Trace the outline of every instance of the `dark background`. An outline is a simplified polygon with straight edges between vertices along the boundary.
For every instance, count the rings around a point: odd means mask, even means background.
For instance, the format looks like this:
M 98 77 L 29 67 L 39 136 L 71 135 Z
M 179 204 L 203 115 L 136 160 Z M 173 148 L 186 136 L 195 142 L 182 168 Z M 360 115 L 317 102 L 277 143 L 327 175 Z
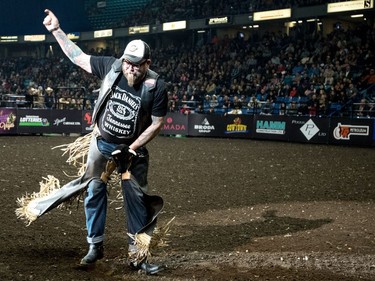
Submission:
M 60 21 L 64 23 L 63 29 L 68 32 L 83 31 L 89 30 L 89 25 L 85 11 L 85 0 L 2 0 L 0 3 L 0 36 L 10 35 L 39 34 L 43 34 L 48 33 L 41 23 L 45 17 L 44 10 L 47 8 L 54 11 Z

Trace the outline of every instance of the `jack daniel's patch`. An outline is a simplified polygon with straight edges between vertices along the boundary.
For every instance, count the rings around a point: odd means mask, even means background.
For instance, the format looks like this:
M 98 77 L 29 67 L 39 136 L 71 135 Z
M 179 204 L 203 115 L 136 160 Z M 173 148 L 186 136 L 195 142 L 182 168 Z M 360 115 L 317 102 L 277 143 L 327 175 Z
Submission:
M 116 87 L 115 91 L 110 97 L 101 118 L 100 119 L 103 138 L 107 133 L 110 138 L 113 137 L 123 139 L 128 139 L 133 138 L 136 131 L 136 126 L 139 116 L 139 112 L 141 104 L 141 98 L 130 93 L 117 87 Z

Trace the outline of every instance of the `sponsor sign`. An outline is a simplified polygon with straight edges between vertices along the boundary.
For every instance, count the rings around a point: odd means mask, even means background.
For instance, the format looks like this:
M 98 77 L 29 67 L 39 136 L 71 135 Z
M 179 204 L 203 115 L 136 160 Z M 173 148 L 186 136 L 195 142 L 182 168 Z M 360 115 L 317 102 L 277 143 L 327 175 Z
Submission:
M 81 133 L 82 128 L 81 117 L 81 111 L 71 110 L 53 110 L 51 113 L 51 132 L 56 133 Z
M 211 137 L 250 138 L 250 127 L 252 124 L 252 116 L 244 115 L 230 115 L 224 116 L 216 115 L 194 114 L 190 114 L 189 117 L 189 136 L 206 136 Z
M 83 110 L 81 114 L 82 114 L 81 116 L 82 122 L 81 120 L 82 126 L 82 133 L 85 134 L 90 133 L 93 129 L 92 115 L 92 111 L 84 110 Z
M 80 32 L 70 32 L 72 33 L 68 33 L 67 36 L 70 40 L 75 40 L 80 38 Z
M 5 135 L 16 134 L 17 132 L 16 122 L 17 120 L 17 114 L 15 109 L 6 109 L 0 108 L 0 135 Z
M 17 110 L 17 114 L 20 117 L 17 119 L 18 133 L 51 133 L 51 126 L 52 122 L 51 115 L 52 110 L 43 110 L 23 109 Z
M 351 119 L 331 119 L 330 132 L 330 142 L 336 144 L 342 144 L 349 145 L 353 144 L 358 145 L 371 145 L 373 137 L 373 119 Z
M 265 11 L 261 12 L 254 12 L 253 15 L 253 21 L 276 20 L 274 19 L 290 18 L 291 16 L 291 8 L 286 8 L 288 9 L 282 9 Z
M 253 118 L 252 116 L 244 115 L 228 115 L 224 117 L 223 116 L 225 128 L 224 129 L 224 134 L 230 137 L 246 138 L 250 138 L 250 128 L 252 125 Z
M 169 135 L 187 135 L 188 131 L 188 117 L 182 114 L 178 113 L 168 113 L 165 118 L 165 121 L 162 129 L 160 133 L 160 134 Z
M 143 26 L 139 26 L 129 27 L 129 34 L 148 33 L 149 33 L 150 29 L 150 26 L 149 25 L 145 25 Z
M 231 18 L 228 16 L 223 16 L 225 17 L 220 17 L 210 18 L 206 20 L 206 24 L 208 25 L 212 25 L 227 24 L 231 22 Z
M 334 3 L 328 3 L 327 6 L 327 13 L 343 12 L 348 11 L 360 10 L 373 8 L 373 0 L 357 0 L 355 1 L 345 1 Z
M 18 42 L 18 36 L 0 36 L 0 42 Z
M 320 143 L 328 143 L 329 127 L 329 120 L 324 118 L 306 117 L 289 117 L 289 129 L 288 133 L 289 141 L 297 142 Z
M 287 129 L 288 117 L 282 116 L 273 116 L 257 115 L 254 119 L 254 127 L 252 136 L 255 138 L 260 139 L 283 140 L 288 140 Z
M 37 42 L 45 41 L 46 37 L 46 35 L 25 35 L 24 37 L 24 41 Z
M 224 119 L 220 116 L 216 115 L 194 114 L 190 114 L 192 115 L 189 115 L 189 128 L 188 132 L 189 136 L 202 136 L 219 137 L 224 135 L 223 130 L 224 132 L 224 128 L 223 124 L 220 124 L 220 120 Z
M 185 21 L 181 21 L 169 22 L 163 23 L 163 31 L 168 31 L 175 30 L 186 29 L 186 21 L 184 20 Z
M 96 38 L 111 37 L 113 34 L 113 29 L 107 29 L 103 30 L 98 30 L 94 31 L 94 38 Z

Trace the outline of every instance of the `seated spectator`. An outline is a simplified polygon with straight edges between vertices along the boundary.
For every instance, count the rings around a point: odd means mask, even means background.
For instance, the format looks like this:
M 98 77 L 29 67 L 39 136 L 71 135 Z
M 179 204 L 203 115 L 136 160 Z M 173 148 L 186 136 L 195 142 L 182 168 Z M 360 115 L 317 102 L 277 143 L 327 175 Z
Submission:
M 60 98 L 59 97 L 58 104 L 58 108 L 61 109 L 69 109 L 70 107 L 70 102 L 68 98 L 64 95 Z
M 84 110 L 93 110 L 93 108 L 90 100 L 88 99 L 86 99 L 84 103 Z
M 217 87 L 214 81 L 212 79 L 208 84 L 206 88 L 206 90 L 205 88 L 207 94 L 212 95 L 216 94 L 216 89 Z
M 46 108 L 45 103 L 44 95 L 43 91 L 43 87 L 39 86 L 38 88 L 34 90 L 34 104 L 33 102 L 34 108 Z
M 356 116 L 359 117 L 370 117 L 370 107 L 367 100 L 365 99 L 361 99 L 360 104 L 359 102 L 358 107 L 355 111 Z M 372 106 L 373 108 L 373 105 Z
M 363 87 L 364 88 L 373 87 L 375 84 L 375 69 L 373 68 L 371 68 L 368 73 L 364 75 L 364 76 L 361 80 L 361 84 Z
M 240 107 L 236 106 L 235 108 L 231 110 L 224 114 L 225 115 L 233 115 L 231 114 L 236 115 L 242 114 L 242 111 Z
M 241 98 L 239 98 L 236 94 L 234 97 L 233 95 L 233 100 L 232 104 L 233 108 L 241 108 L 242 106 L 242 102 Z
M 261 110 L 260 114 L 263 115 L 271 115 L 273 107 L 272 104 L 268 98 L 261 108 Z
M 215 109 L 212 107 L 210 107 L 206 113 L 207 114 L 215 114 Z
M 200 114 L 204 114 L 205 112 L 203 107 L 202 104 L 198 104 L 197 108 L 194 110 L 194 113 Z
M 219 102 L 216 95 L 212 95 L 210 100 L 209 101 L 209 106 L 214 108 L 218 106 L 219 106 Z
M 191 113 L 191 109 L 189 108 L 187 104 L 183 104 L 182 108 L 180 109 L 180 113 L 184 114 L 185 115 L 189 115 Z
M 45 89 L 45 94 L 44 99 L 46 108 L 50 109 L 54 108 L 55 104 L 55 100 L 53 92 L 53 89 L 51 87 L 47 87 L 46 91 Z
M 287 107 L 287 115 L 290 116 L 297 116 L 298 114 L 298 107 L 296 102 L 294 101 L 290 103 Z
M 287 114 L 287 107 L 285 102 L 283 102 L 280 104 L 279 111 L 279 115 L 280 115 L 282 116 Z
M 261 104 L 261 102 L 256 98 L 255 94 L 253 94 L 250 99 L 247 106 L 250 108 L 260 108 Z
M 33 101 L 34 103 L 33 94 L 34 96 L 33 92 L 33 88 L 31 86 L 30 89 L 29 87 L 25 93 L 25 95 L 26 107 L 31 108 L 33 108 Z

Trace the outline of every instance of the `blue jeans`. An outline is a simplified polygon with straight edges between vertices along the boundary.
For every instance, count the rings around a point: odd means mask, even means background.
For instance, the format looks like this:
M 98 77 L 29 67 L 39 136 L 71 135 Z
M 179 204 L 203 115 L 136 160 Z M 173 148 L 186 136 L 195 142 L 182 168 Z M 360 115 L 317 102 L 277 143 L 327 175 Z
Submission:
M 134 159 L 130 168 L 130 171 L 135 180 L 128 180 L 122 181 L 124 200 L 124 205 L 128 220 L 128 232 L 134 234 L 148 223 L 147 203 L 144 199 L 144 194 L 139 187 L 147 187 L 147 181 L 148 165 L 149 157 L 147 151 L 144 147 L 142 150 L 144 156 L 135 158 Z M 104 239 L 104 235 L 107 210 L 107 184 L 96 178 L 91 180 L 87 189 L 87 194 L 84 202 L 86 218 L 87 236 L 87 242 L 91 244 L 94 243 L 101 243 Z M 115 150 L 117 144 L 108 142 L 103 139 L 98 139 L 97 142 L 98 149 L 108 160 L 111 156 L 111 153 Z

